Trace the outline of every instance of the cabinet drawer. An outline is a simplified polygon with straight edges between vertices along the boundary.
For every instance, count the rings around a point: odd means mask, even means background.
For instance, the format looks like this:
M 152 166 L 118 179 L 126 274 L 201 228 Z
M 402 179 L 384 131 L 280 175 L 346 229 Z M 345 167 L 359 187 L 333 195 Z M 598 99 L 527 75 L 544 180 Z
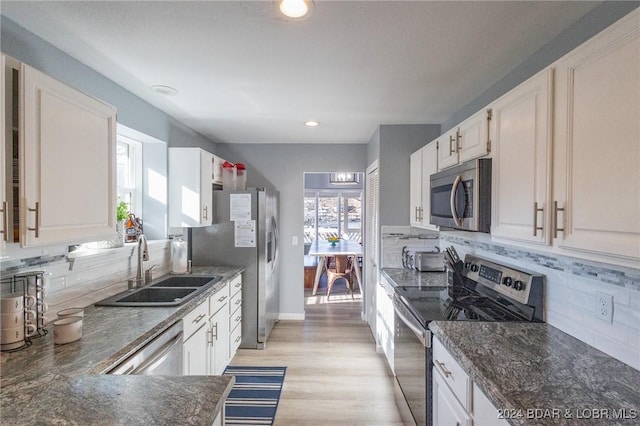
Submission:
M 227 285 L 221 289 L 216 293 L 210 296 L 209 301 L 209 315 L 214 315 L 218 311 L 228 302 L 229 298 L 229 286 Z
M 229 293 L 232 297 L 240 291 L 242 287 L 242 280 L 241 275 L 240 275 L 235 278 L 229 283 Z
M 207 323 L 208 313 L 208 305 L 207 301 L 204 301 L 183 318 L 183 331 L 184 335 L 183 340 L 187 340 L 191 335 L 199 329 L 199 328 Z
M 233 358 L 237 350 L 240 345 L 242 338 L 242 326 L 238 325 L 229 335 L 229 359 Z
M 242 317 L 242 310 L 240 306 L 234 311 L 234 312 L 230 314 L 229 321 L 229 330 L 234 330 L 236 326 L 237 326 L 241 323 Z
M 231 297 L 229 308 L 230 312 L 234 312 L 237 308 L 241 306 L 242 302 L 242 292 L 240 291 Z
M 444 347 L 438 339 L 433 339 L 433 357 L 434 369 L 440 373 L 449 387 L 465 409 L 471 410 L 471 381 L 467 374 L 453 357 Z

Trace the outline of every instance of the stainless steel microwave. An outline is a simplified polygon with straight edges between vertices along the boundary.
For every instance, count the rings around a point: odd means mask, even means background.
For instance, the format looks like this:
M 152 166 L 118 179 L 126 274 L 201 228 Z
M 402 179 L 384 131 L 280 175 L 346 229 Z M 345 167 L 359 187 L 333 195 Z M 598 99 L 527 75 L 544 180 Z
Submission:
M 430 180 L 430 223 L 442 227 L 490 233 L 491 215 L 491 159 L 476 159 L 431 175 Z

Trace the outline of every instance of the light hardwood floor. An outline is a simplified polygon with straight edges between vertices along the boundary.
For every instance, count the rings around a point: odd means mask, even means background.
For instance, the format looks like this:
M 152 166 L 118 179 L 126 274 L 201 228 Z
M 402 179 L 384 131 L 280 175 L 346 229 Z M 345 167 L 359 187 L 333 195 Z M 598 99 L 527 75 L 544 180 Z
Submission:
M 231 365 L 270 366 L 287 366 L 287 371 L 275 422 L 275 426 L 292 425 L 403 425 L 399 410 L 408 410 L 382 353 L 376 353 L 374 339 L 368 326 L 360 317 L 361 303 L 360 295 L 356 293 L 356 300 L 352 301 L 351 296 L 337 289 L 332 293 L 329 304 L 323 295 L 313 297 L 306 291 L 306 321 L 281 321 L 276 324 L 264 350 L 241 349 L 232 361 Z

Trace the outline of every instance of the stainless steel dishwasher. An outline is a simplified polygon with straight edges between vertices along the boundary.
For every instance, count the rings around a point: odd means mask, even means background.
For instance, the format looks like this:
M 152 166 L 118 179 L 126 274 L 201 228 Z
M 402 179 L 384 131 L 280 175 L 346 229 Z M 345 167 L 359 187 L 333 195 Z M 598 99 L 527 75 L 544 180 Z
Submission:
M 182 346 L 183 338 L 183 326 L 182 321 L 178 321 L 135 353 L 114 367 L 107 371 L 107 374 L 116 374 L 127 375 L 131 374 L 146 375 L 183 375 L 183 350 Z

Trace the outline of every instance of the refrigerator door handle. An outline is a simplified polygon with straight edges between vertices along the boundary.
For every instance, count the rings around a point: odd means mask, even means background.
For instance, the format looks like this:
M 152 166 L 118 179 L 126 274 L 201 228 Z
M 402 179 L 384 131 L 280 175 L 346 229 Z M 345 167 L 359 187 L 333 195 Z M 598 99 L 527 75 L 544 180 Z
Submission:
M 274 216 L 271 219 L 273 232 L 274 234 L 274 252 L 273 259 L 274 265 L 277 260 L 279 252 L 279 235 L 278 224 Z

